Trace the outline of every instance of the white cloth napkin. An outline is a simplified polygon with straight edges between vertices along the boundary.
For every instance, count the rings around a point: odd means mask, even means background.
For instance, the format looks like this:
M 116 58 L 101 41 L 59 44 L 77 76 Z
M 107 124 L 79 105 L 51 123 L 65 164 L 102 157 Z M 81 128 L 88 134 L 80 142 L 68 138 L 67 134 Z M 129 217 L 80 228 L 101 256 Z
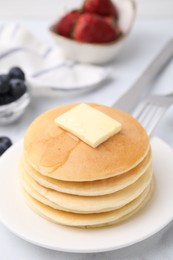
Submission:
M 41 94 L 45 94 L 51 91 L 61 90 L 80 89 L 92 87 L 97 85 L 106 79 L 109 75 L 109 70 L 105 68 L 97 66 L 77 63 L 64 59 L 62 54 L 58 47 L 56 48 L 51 47 L 41 42 L 30 32 L 21 26 L 17 24 L 10 24 L 6 25 L 2 25 L 0 28 L 0 73 L 6 73 L 10 67 L 15 66 L 20 66 L 25 72 L 27 76 L 28 81 L 35 92 Z

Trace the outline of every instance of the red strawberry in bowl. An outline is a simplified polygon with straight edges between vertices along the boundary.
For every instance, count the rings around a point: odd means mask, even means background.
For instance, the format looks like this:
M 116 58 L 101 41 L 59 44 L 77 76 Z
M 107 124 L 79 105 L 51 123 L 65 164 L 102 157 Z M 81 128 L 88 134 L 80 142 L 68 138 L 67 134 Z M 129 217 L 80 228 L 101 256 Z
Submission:
M 94 43 L 105 43 L 113 41 L 116 39 L 116 35 L 113 27 L 111 26 L 99 16 L 94 14 L 88 13 L 84 13 L 86 14 L 82 14 L 78 19 L 75 25 L 73 35 L 74 39 L 81 42 Z
M 59 20 L 58 23 L 55 24 L 53 30 L 57 33 L 65 37 L 66 37 L 70 38 L 71 36 L 72 31 L 75 24 L 77 20 L 81 13 L 79 10 L 75 10 L 73 11 L 72 11 L 68 13 Z
M 118 18 L 118 12 L 114 4 L 113 4 L 111 0 L 86 0 L 84 3 L 83 8 L 84 12 L 94 13 L 103 16 L 114 16 L 117 20 Z
M 62 51 L 63 55 L 68 59 L 85 63 L 100 64 L 104 64 L 115 59 L 122 47 L 124 42 L 132 28 L 134 22 L 136 11 L 134 0 L 83 0 L 84 2 L 82 6 L 79 10 L 70 12 L 63 17 L 55 24 L 50 27 L 50 33 L 57 45 Z
M 120 28 L 118 24 L 116 19 L 114 17 L 110 16 L 105 16 L 103 19 L 111 26 L 114 28 L 116 35 L 116 37 L 118 37 L 122 35 L 121 29 Z

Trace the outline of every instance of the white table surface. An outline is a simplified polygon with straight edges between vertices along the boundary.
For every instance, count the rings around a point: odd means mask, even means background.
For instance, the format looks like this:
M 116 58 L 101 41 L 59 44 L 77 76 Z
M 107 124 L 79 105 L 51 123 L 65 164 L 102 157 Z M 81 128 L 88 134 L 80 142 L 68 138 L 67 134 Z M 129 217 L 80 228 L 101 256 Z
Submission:
M 133 83 L 155 54 L 161 47 L 173 34 L 173 19 L 139 19 L 136 23 L 135 27 L 124 47 L 124 50 L 115 63 L 107 66 L 113 67 L 113 72 L 112 79 L 103 86 L 97 89 L 92 92 L 78 95 L 62 95 L 58 97 L 50 98 L 34 98 L 31 105 L 23 118 L 14 125 L 0 127 L 0 135 L 6 135 L 12 138 L 14 142 L 22 138 L 28 126 L 36 116 L 50 108 L 67 103 L 78 102 L 93 102 L 102 103 L 108 105 L 112 105 L 115 99 Z M 105 253 L 93 254 L 70 254 L 48 250 L 30 244 L 22 240 L 9 232 L 5 227 L 0 224 L 0 260 L 32 260 L 76 259 L 104 259 L 155 260 L 173 259 L 173 224 L 169 224 L 165 229 L 147 240 L 128 248 Z M 173 107 L 167 113 L 157 129 L 155 134 L 162 138 L 173 147 Z M 39 20 L 17 20 L 22 23 L 27 27 L 33 31 L 38 37 L 48 43 L 52 43 L 45 28 L 50 24 L 50 20 L 37 21 Z M 158 82 L 157 87 L 161 92 L 173 90 L 172 82 L 173 80 L 173 62 L 168 69 Z M 0 19 L 0 24 L 8 21 Z

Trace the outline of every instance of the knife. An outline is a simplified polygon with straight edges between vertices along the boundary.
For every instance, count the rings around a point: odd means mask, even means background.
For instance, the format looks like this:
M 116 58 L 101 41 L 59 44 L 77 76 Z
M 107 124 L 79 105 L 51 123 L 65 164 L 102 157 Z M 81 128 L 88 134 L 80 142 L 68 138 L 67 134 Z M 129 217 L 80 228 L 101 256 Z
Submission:
M 149 82 L 150 84 L 158 75 L 169 63 L 173 57 L 173 39 L 171 39 L 164 47 L 144 71 L 142 74 L 127 92 L 118 99 L 118 101 L 111 106 L 128 112 L 132 111 L 139 101 L 142 95 L 146 90 L 150 88 Z

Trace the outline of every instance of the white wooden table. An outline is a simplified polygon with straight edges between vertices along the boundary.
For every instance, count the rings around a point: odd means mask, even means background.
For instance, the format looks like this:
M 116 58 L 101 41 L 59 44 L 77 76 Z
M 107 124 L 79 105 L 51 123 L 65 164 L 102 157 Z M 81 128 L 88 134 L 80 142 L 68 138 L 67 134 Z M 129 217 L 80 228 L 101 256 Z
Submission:
M 0 135 L 7 135 L 11 137 L 14 142 L 22 138 L 25 131 L 29 124 L 36 116 L 50 108 L 66 103 L 79 102 L 96 102 L 111 105 L 121 92 L 127 88 L 143 70 L 151 56 L 155 53 L 157 48 L 163 44 L 173 33 L 173 18 L 163 19 L 142 18 L 137 21 L 134 30 L 124 48 L 124 52 L 119 57 L 115 63 L 110 65 L 113 69 L 113 80 L 109 82 L 103 87 L 92 92 L 75 96 L 62 96 L 54 98 L 34 98 L 32 104 L 23 118 L 16 124 L 9 126 L 0 127 Z M 53 251 L 37 247 L 26 242 L 12 234 L 4 227 L 0 223 L 0 260 L 51 260 L 60 259 L 64 260 L 83 259 L 83 260 L 90 259 L 103 260 L 101 259 L 136 260 L 160 260 L 173 259 L 173 223 L 157 234 L 143 242 L 127 248 L 111 252 L 95 254 L 70 254 Z M 22 18 L 18 19 L 5 16 L 3 17 L 0 9 L 0 24 L 6 22 L 13 21 L 19 21 L 34 32 L 41 39 L 48 43 L 52 43 L 46 31 L 46 29 L 52 20 L 48 17 L 40 20 L 35 17 L 31 19 Z M 168 112 L 156 131 L 156 133 L 173 147 L 173 107 Z M 172 81 L 173 83 L 173 63 L 160 82 L 160 86 L 164 84 L 165 88 L 173 90 Z

